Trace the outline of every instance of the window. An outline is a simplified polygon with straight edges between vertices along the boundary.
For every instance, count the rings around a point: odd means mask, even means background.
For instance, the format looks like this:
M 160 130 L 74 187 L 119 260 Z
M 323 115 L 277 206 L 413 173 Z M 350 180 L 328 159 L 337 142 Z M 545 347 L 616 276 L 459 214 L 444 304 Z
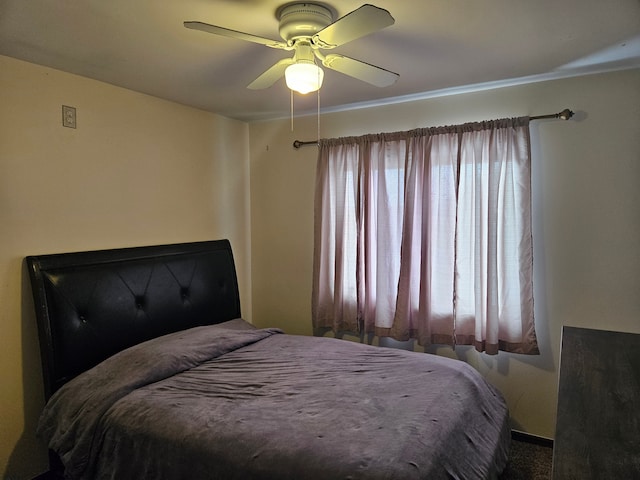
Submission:
M 468 344 L 492 354 L 500 350 L 524 353 L 538 353 L 533 316 L 529 132 L 528 117 L 462 125 L 321 141 L 316 184 L 313 319 L 315 327 L 328 327 L 336 331 L 364 332 L 404 340 L 415 338 L 421 344 Z

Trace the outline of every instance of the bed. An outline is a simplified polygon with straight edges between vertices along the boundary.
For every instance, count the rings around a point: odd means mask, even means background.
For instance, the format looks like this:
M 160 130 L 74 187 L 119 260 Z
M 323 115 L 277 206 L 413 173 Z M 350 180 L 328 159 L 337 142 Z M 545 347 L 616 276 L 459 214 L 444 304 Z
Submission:
M 235 267 L 230 243 L 226 240 L 210 241 L 27 257 L 38 325 L 46 402 L 38 427 L 38 435 L 47 443 L 54 473 L 73 479 L 378 479 L 496 479 L 506 465 L 510 440 L 508 410 L 500 393 L 465 363 L 433 355 L 367 345 L 333 338 L 289 335 L 276 328 L 258 329 L 242 319 Z

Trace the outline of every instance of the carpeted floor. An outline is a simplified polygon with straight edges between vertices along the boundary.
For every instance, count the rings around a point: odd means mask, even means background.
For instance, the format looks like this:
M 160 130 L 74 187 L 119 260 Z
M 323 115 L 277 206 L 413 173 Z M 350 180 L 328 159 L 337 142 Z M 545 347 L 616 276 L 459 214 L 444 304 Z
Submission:
M 552 447 L 529 442 L 512 439 L 509 461 L 503 473 L 500 477 L 500 480 L 547 480 L 551 479 L 552 469 Z

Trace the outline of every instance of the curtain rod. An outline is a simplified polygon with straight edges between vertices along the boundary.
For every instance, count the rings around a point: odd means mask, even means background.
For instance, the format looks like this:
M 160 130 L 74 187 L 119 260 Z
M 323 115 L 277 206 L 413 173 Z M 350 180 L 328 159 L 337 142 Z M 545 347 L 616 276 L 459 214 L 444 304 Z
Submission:
M 556 119 L 569 120 L 575 113 L 568 108 L 558 113 L 528 117 L 531 119 L 529 120 L 552 119 Z M 318 141 L 305 141 L 295 140 L 293 143 L 293 147 L 297 149 L 303 146 L 312 145 L 318 145 Z

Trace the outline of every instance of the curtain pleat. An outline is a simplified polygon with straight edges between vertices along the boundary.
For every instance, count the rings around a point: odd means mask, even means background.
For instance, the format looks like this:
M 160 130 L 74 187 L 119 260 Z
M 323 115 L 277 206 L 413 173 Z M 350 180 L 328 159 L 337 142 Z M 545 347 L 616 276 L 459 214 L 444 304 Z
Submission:
M 312 313 L 314 327 L 387 336 L 400 340 L 416 339 L 421 344 L 466 344 L 493 355 L 500 350 L 522 353 L 538 353 L 533 313 L 533 301 L 529 125 L 528 117 L 321 141 L 316 180 L 314 267 Z

